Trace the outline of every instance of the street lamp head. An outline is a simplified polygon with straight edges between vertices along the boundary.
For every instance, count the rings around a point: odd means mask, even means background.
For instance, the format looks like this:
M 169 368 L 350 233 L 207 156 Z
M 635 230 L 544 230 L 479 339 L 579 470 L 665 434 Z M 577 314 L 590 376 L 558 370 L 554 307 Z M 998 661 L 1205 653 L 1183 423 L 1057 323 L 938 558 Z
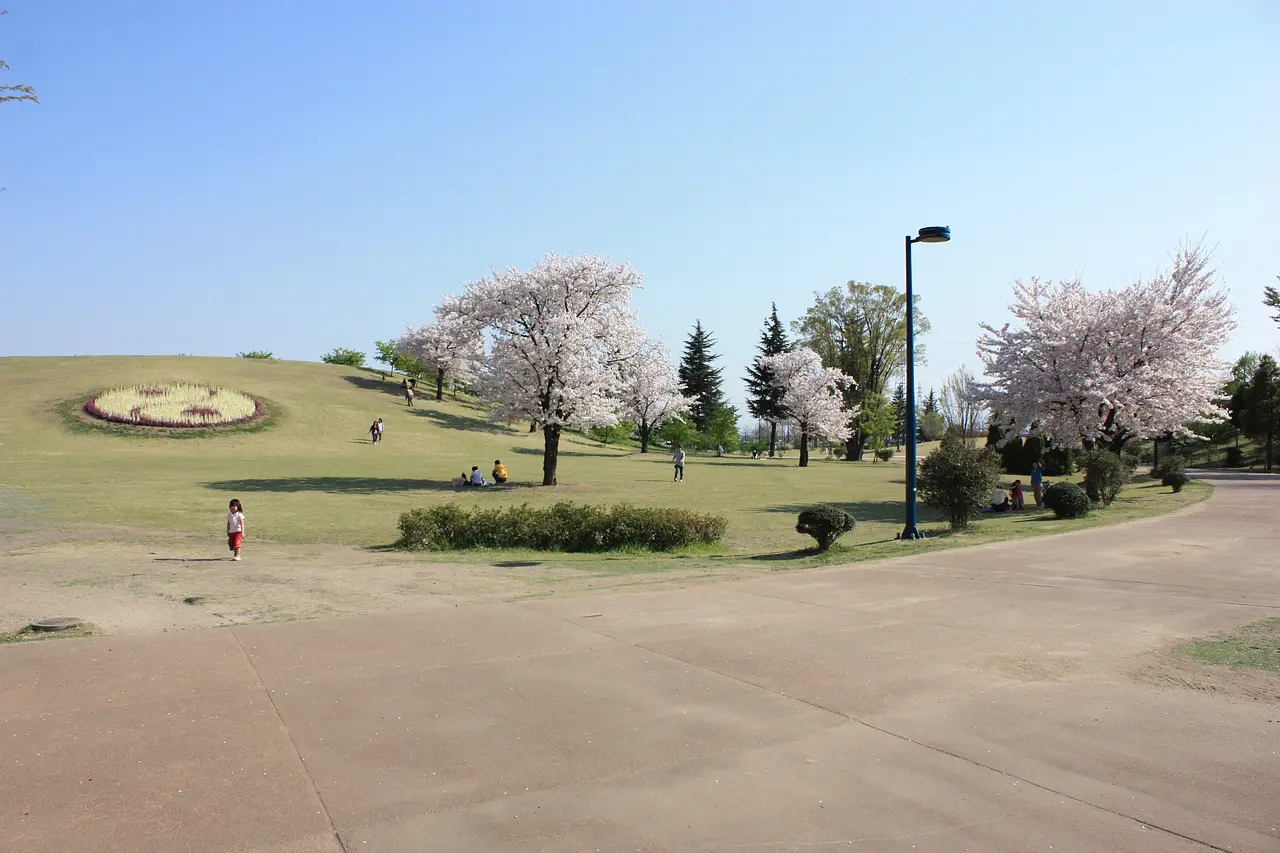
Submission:
M 931 226 L 919 229 L 918 236 L 915 242 L 934 243 L 940 243 L 949 241 L 951 237 L 949 227 L 943 226 Z

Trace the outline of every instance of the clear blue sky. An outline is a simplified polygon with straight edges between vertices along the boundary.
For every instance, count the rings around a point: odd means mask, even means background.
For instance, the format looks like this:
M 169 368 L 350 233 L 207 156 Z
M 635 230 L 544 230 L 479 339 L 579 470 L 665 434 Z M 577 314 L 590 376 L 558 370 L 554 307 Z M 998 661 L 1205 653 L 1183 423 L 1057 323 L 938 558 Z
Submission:
M 1280 270 L 1280 6 L 1273 2 L 978 3 L 530 2 L 489 3 L 85 2 L 9 0 L 0 30 L 5 82 L 34 84 L 42 104 L 0 104 L 0 355 L 193 353 L 219 356 L 261 347 L 289 359 L 313 359 L 336 345 L 372 351 L 372 342 L 429 319 L 437 297 L 501 265 L 529 266 L 550 249 L 629 259 L 647 279 L 636 305 L 649 330 L 676 351 L 697 317 L 718 336 L 728 379 L 740 378 L 771 300 L 788 321 L 807 307 L 813 292 L 854 279 L 901 285 L 903 235 L 923 225 L 950 224 L 953 242 L 916 248 L 916 283 L 933 326 L 921 385 L 934 384 L 963 361 L 975 368 L 976 323 L 1003 320 L 1012 278 L 1083 276 L 1093 286 L 1118 285 L 1163 266 L 1181 239 L 1206 237 L 1242 315 L 1232 350 L 1276 349 L 1280 336 L 1259 301 Z

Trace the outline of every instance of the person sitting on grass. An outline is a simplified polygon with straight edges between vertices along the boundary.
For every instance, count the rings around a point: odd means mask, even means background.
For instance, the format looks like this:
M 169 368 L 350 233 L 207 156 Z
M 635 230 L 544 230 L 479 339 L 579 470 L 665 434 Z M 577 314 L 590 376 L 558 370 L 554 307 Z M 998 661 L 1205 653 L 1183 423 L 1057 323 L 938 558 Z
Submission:
M 466 472 L 464 472 L 450 482 L 455 487 L 462 487 L 469 486 L 470 480 Z
M 482 474 L 478 469 L 478 466 L 473 466 L 471 471 L 470 480 L 470 486 L 485 486 L 489 484 L 484 478 Z
M 992 493 L 990 511 L 1000 513 L 1009 511 L 1011 507 L 1011 502 L 1008 493 L 1002 485 L 998 485 Z
M 1012 485 L 1010 496 L 1012 510 L 1019 511 L 1025 509 L 1025 500 L 1021 482 L 1020 480 L 1015 480 Z
M 499 460 L 495 460 L 492 475 L 494 483 L 499 484 L 503 484 L 507 482 L 508 474 L 506 467 Z

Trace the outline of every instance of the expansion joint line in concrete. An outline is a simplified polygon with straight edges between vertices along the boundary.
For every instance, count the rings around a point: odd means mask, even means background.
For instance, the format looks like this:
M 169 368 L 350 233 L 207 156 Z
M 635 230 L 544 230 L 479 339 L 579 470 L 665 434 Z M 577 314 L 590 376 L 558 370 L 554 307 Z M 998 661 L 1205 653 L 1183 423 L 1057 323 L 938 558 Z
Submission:
M 253 671 L 277 718 L 281 727 L 288 738 L 306 779 L 318 801 L 334 838 L 342 853 L 350 853 L 334 821 L 328 806 L 325 802 L 323 796 L 290 728 L 284 719 L 275 701 L 271 691 L 266 685 L 252 658 L 245 649 L 234 629 L 228 629 L 245 659 Z
M 966 763 L 1082 805 L 1135 823 L 1142 827 L 1153 829 L 1220 853 L 1235 853 L 1230 849 L 1089 801 L 1046 785 L 987 764 L 959 753 L 903 735 L 830 707 L 753 682 L 642 644 L 625 640 L 598 629 L 582 625 L 562 617 L 552 616 L 562 622 L 657 656 L 666 658 L 812 708 L 837 716 L 847 721 L 899 740 Z

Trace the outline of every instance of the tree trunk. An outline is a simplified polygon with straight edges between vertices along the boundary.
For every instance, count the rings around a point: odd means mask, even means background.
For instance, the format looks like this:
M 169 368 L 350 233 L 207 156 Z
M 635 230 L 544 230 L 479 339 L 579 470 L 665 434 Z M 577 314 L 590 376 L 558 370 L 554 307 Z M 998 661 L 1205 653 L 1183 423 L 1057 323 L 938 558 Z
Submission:
M 641 444 L 640 452 L 643 454 L 648 452 L 649 442 L 653 427 L 642 420 L 639 428 L 639 432 Z
M 856 428 L 851 435 L 846 441 L 846 461 L 861 461 L 863 454 L 864 435 L 861 428 Z
M 437 368 L 436 379 L 436 390 L 435 399 L 438 401 L 442 401 L 443 397 L 443 388 L 444 372 L 443 368 Z
M 768 454 L 771 459 L 775 456 L 776 446 L 777 424 L 776 422 L 770 422 L 770 431 L 768 449 Z
M 1108 449 L 1113 453 L 1120 454 L 1130 437 L 1127 432 L 1122 432 L 1112 438 L 1108 445 Z
M 543 429 L 544 439 L 543 486 L 553 486 L 558 484 L 557 479 L 558 453 L 561 429 L 560 425 L 545 425 Z
M 808 447 L 808 438 L 807 431 L 802 427 L 800 441 L 800 452 L 799 467 L 807 467 L 809 458 Z
M 536 421 L 531 421 L 529 431 L 529 433 L 533 433 L 537 431 L 537 425 Z

